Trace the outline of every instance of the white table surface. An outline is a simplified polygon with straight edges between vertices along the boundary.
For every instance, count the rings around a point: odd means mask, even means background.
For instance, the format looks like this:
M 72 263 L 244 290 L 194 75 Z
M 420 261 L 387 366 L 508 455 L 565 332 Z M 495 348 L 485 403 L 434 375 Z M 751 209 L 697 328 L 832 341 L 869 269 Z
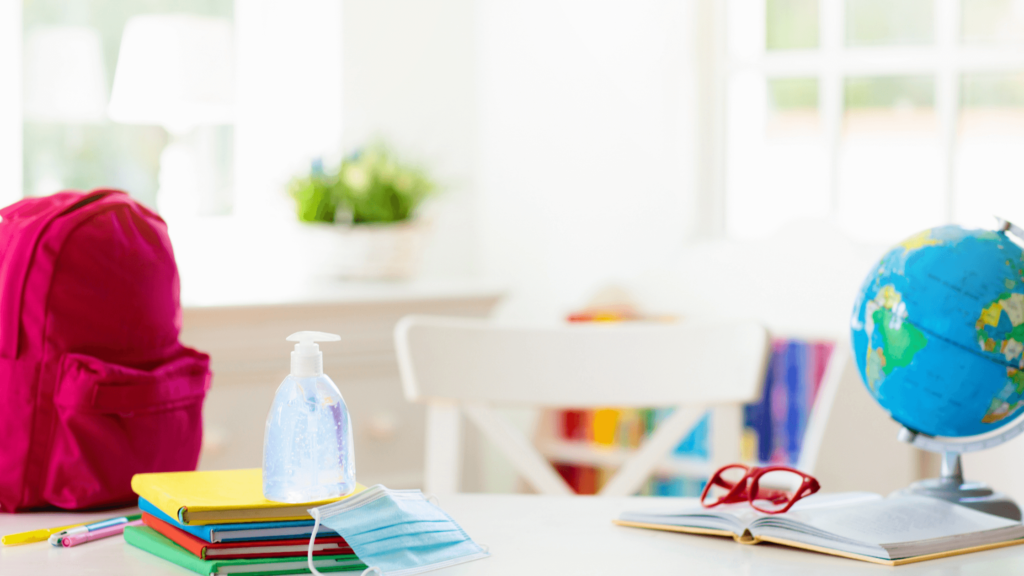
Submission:
M 728 539 L 662 532 L 615 526 L 611 522 L 622 510 L 681 505 L 693 502 L 682 499 L 567 497 L 516 495 L 466 495 L 444 497 L 440 503 L 478 543 L 489 545 L 492 557 L 434 572 L 439 576 L 603 575 L 685 574 L 690 575 L 812 575 L 843 576 L 851 574 L 946 575 L 985 575 L 1024 574 L 1024 545 L 897 567 L 887 567 L 769 545 L 745 546 Z M 75 574 L 185 576 L 193 573 L 125 544 L 122 537 L 114 537 L 66 549 L 54 548 L 45 543 L 0 548 L 0 572 L 3 576 Z M 112 517 L 114 513 L 65 514 L 64 513 L 0 514 L 0 534 L 70 524 L 79 518 Z

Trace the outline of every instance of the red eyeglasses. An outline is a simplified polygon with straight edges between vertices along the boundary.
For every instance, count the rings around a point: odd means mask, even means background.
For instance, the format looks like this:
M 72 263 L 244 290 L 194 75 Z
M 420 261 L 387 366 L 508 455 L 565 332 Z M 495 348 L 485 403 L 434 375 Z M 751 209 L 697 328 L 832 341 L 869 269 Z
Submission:
M 710 508 L 720 504 L 748 502 L 757 511 L 768 514 L 777 514 L 786 512 L 799 500 L 820 490 L 820 483 L 811 476 L 795 469 L 783 466 L 754 467 L 741 464 L 731 464 L 718 469 L 708 481 L 701 495 L 701 505 Z M 718 495 L 712 495 L 712 489 L 717 489 Z M 791 486 L 800 486 L 794 490 L 787 490 Z

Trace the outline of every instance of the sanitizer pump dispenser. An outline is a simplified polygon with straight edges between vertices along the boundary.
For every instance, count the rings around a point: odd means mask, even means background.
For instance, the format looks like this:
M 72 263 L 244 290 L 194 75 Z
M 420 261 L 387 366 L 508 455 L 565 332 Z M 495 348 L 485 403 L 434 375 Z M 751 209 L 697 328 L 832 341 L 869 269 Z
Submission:
M 288 336 L 287 341 L 298 342 L 291 354 L 291 371 L 278 388 L 266 424 L 263 460 L 263 493 L 268 500 L 290 503 L 302 503 L 334 498 L 350 494 L 355 489 L 355 470 L 350 417 L 345 403 L 336 385 L 323 371 L 323 355 L 316 342 L 340 341 L 339 335 L 303 330 Z

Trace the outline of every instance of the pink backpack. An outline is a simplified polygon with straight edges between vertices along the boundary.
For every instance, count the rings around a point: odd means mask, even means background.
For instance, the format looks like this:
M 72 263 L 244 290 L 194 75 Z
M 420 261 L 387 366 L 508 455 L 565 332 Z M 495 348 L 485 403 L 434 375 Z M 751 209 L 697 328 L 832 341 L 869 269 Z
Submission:
M 179 278 L 165 223 L 158 216 L 117 190 L 96 190 L 90 193 L 64 192 L 47 197 L 26 199 L 0 210 L 0 486 L 0 510 L 7 512 L 46 507 L 77 509 L 128 504 L 135 499 L 129 484 L 133 473 L 195 469 L 202 436 L 201 407 L 211 380 L 208 356 L 180 344 Z

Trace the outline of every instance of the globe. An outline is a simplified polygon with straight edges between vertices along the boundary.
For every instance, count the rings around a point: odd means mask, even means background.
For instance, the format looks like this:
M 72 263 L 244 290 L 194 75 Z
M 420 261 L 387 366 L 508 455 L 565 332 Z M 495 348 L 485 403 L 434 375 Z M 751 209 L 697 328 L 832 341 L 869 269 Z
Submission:
M 966 229 L 952 225 L 929 229 L 913 236 L 891 249 L 869 273 L 858 294 L 851 320 L 852 342 L 858 367 L 869 393 L 898 422 L 915 433 L 954 438 L 989 433 L 1011 422 L 1024 406 L 1024 251 L 1004 232 Z

